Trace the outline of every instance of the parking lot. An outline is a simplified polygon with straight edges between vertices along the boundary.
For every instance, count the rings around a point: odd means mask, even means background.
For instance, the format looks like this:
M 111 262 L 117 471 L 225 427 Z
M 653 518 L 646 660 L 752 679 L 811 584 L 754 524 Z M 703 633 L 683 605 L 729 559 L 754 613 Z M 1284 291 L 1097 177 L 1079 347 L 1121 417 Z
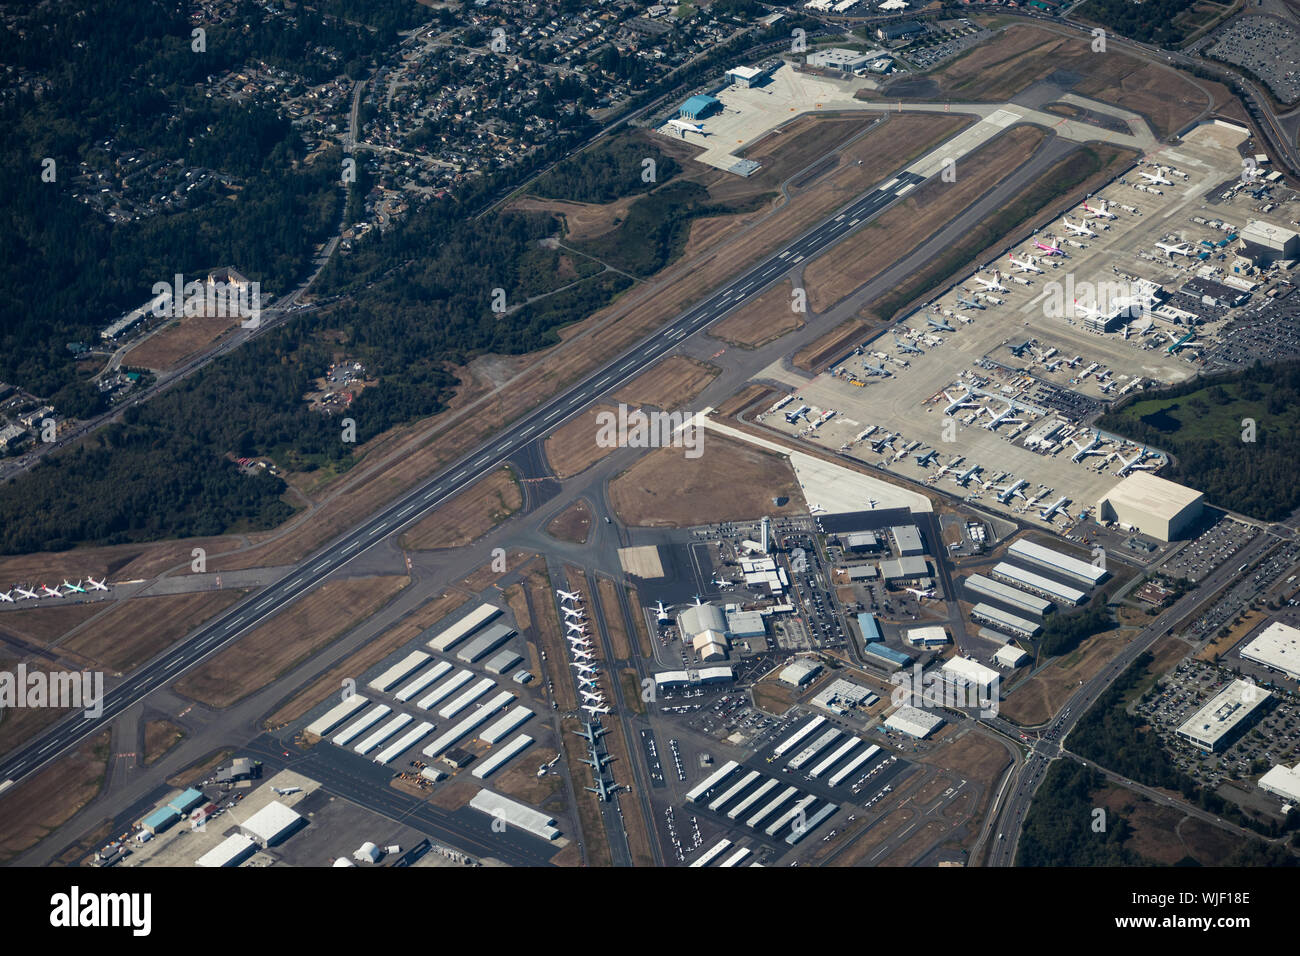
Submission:
M 1239 16 L 1222 28 L 1204 50 L 1212 57 L 1247 69 L 1266 83 L 1276 98 L 1282 103 L 1291 104 L 1300 99 L 1300 33 L 1292 25 L 1274 17 L 1262 16 Z
M 1163 571 L 1175 578 L 1186 578 L 1193 582 L 1199 582 L 1229 560 L 1260 533 L 1256 528 L 1223 514 L 1209 527 L 1189 542 L 1175 555 L 1163 564 Z

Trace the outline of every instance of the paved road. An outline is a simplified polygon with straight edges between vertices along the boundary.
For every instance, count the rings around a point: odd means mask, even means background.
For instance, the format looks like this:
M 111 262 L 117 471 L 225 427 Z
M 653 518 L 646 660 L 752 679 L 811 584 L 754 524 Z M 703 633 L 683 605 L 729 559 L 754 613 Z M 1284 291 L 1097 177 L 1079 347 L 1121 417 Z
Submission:
M 243 635 L 314 588 L 336 570 L 478 480 L 545 431 L 549 431 L 602 396 L 615 391 L 688 336 L 708 326 L 781 279 L 791 269 L 826 250 L 924 181 L 923 177 L 902 172 L 861 197 L 715 293 L 652 336 L 518 421 L 514 426 L 407 493 L 356 528 L 344 534 L 267 589 L 247 599 L 107 692 L 102 716 L 91 719 L 75 713 L 56 724 L 0 764 L 0 787 L 28 776 L 132 704 Z

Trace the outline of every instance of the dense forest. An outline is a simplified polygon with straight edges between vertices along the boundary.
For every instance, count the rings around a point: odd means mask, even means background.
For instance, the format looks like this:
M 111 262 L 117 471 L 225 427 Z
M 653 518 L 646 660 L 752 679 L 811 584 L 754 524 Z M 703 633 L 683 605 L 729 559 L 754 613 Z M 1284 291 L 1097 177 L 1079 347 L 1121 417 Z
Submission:
M 1258 363 L 1250 369 L 1208 380 L 1195 380 L 1155 392 L 1144 393 L 1099 419 L 1098 426 L 1170 452 L 1175 461 L 1161 476 L 1200 489 L 1213 504 L 1264 520 L 1275 521 L 1286 517 L 1300 505 L 1300 482 L 1295 481 L 1295 464 L 1300 458 L 1300 362 L 1266 366 Z
M 679 164 L 652 144 L 645 143 L 640 137 L 619 136 L 604 140 L 597 146 L 581 153 L 541 177 L 530 190 L 539 197 L 590 203 L 608 203 L 623 197 L 651 190 L 658 184 L 667 182 L 681 170 Z M 646 179 L 643 175 L 647 158 L 654 163 L 654 178 Z
M 1104 832 L 1094 831 L 1094 793 L 1105 785 L 1105 778 L 1098 772 L 1069 760 L 1059 760 L 1052 763 L 1036 793 L 1025 820 L 1017 851 L 1016 865 L 1033 867 L 1116 866 L 1143 865 L 1143 859 L 1123 845 L 1132 831 L 1126 820 L 1113 811 L 1107 811 Z
M 1141 4 L 1126 0 L 1089 0 L 1075 10 L 1075 15 L 1081 19 L 1101 24 L 1116 33 L 1134 40 L 1176 50 L 1190 33 L 1190 27 L 1178 24 L 1179 15 L 1195 7 L 1195 0 L 1145 0 Z
M 1047 618 L 1039 642 L 1041 657 L 1059 656 L 1073 651 L 1084 639 L 1112 628 L 1113 623 L 1109 608 L 1103 603 L 1097 603 L 1082 611 L 1067 615 L 1059 613 Z

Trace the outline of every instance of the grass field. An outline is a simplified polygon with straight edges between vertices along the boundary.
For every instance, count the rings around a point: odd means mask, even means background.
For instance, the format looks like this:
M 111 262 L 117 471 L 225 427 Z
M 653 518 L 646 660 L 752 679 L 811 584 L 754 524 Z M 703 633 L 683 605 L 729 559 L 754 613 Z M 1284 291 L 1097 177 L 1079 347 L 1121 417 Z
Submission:
M 561 479 L 572 477 L 580 473 L 615 450 L 613 447 L 600 447 L 596 440 L 598 429 L 597 416 L 604 412 L 613 411 L 613 407 L 602 402 L 590 408 L 553 431 L 544 441 L 544 453 L 552 471 Z
M 98 794 L 104 781 L 112 734 L 107 730 L 86 740 L 73 752 L 56 760 L 30 778 L 0 796 L 0 816 L 5 822 L 0 831 L 0 862 L 8 862 L 43 839 L 70 818 Z
M 719 373 L 719 369 L 706 363 L 680 355 L 674 355 L 663 359 L 627 384 L 614 395 L 615 399 L 630 406 L 650 406 L 667 411 L 682 408 L 699 394 Z
M 240 318 L 227 316 L 189 316 L 172 323 L 166 328 L 149 337 L 126 353 L 121 363 L 125 366 L 163 371 L 169 370 L 182 364 L 239 326 Z
M 477 539 L 505 520 L 523 505 L 523 494 L 513 469 L 508 466 L 496 470 L 441 505 L 401 536 L 400 545 L 405 550 L 434 550 L 460 547 Z
M 804 323 L 800 313 L 792 310 L 792 283 L 788 280 L 775 286 L 709 328 L 708 335 L 725 343 L 748 349 L 756 349 L 802 327 Z
M 590 535 L 592 526 L 592 516 L 590 507 L 585 499 L 579 499 L 554 518 L 546 527 L 546 533 L 559 540 L 577 544 L 584 544 Z

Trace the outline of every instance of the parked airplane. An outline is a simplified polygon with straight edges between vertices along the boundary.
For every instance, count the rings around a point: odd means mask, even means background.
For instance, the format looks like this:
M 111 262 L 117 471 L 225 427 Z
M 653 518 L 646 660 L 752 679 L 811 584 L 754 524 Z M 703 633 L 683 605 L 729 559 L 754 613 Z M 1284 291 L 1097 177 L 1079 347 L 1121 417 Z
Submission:
M 975 407 L 977 403 L 971 400 L 973 397 L 973 393 L 971 389 L 967 387 L 966 395 L 959 397 L 954 397 L 945 390 L 943 392 L 944 396 L 949 400 L 949 404 L 944 408 L 943 413 L 946 416 L 952 415 L 956 410 L 966 407 Z
M 1104 218 L 1113 220 L 1117 218 L 1116 214 L 1109 211 L 1107 200 L 1101 199 L 1097 208 L 1091 207 L 1086 201 L 1082 204 L 1082 208 L 1094 217 Z
M 1083 317 L 1093 319 L 1100 318 L 1103 314 L 1101 310 L 1079 303 L 1076 299 L 1072 304 L 1075 312 L 1082 314 Z
M 594 747 L 598 739 L 608 733 L 608 729 L 602 727 L 588 722 L 584 722 L 582 731 L 572 731 L 576 735 L 586 740 L 590 745 Z
M 1014 356 L 1019 357 L 1027 350 L 1031 347 L 1032 340 L 1026 340 L 1018 344 L 1007 344 L 1008 348 Z
M 584 662 L 591 662 L 594 658 L 592 652 L 586 649 L 571 648 L 571 655 L 575 661 Z
M 41 590 L 45 592 L 45 595 L 55 597 L 63 597 L 64 595 L 59 591 L 57 587 L 51 588 L 47 585 L 41 584 Z
M 11 595 L 11 591 L 7 591 L 3 592 L 0 592 L 0 601 L 8 603 L 15 603 L 14 599 Z
M 864 370 L 870 374 L 882 376 L 890 376 L 891 372 L 880 363 L 864 362 Z
M 904 589 L 913 595 L 919 600 L 935 598 L 936 594 L 933 588 L 928 589 L 914 588 L 909 587 Z
M 979 473 L 982 469 L 981 465 L 976 464 L 958 475 L 953 475 L 953 480 L 961 486 L 967 485 L 969 481 Z
M 1088 444 L 1085 447 L 1080 445 L 1071 438 L 1071 442 L 1078 450 L 1071 458 L 1072 463 L 1077 463 L 1083 459 L 1089 454 L 1098 448 L 1102 441 L 1099 431 L 1094 431 L 1094 435 Z
M 827 509 L 822 505 L 815 503 L 809 503 L 809 514 L 815 514 L 826 512 Z
M 918 465 L 925 467 L 938 456 L 937 450 L 932 449 L 922 454 L 916 455 L 915 459 Z
M 659 601 L 656 606 L 657 623 L 668 623 L 672 620 L 662 601 Z
M 987 430 L 996 431 L 999 425 L 1006 423 L 1019 423 L 1021 419 L 1010 417 L 1018 410 L 1013 402 L 1008 400 L 1007 408 L 995 415 L 990 409 L 984 409 L 993 419 L 989 422 L 982 427 Z
M 92 577 L 88 576 L 86 580 L 91 590 L 102 591 L 108 591 L 109 589 L 105 581 L 97 581 Z
M 571 662 L 571 666 L 577 669 L 580 674 L 593 673 L 598 673 L 598 670 L 595 664 L 583 661 L 585 662 Z
M 272 791 L 278 795 L 283 796 L 291 795 L 292 794 L 302 792 L 302 788 L 298 787 L 276 788 L 278 787 L 271 787 Z
M 562 606 L 562 610 L 566 616 L 573 618 L 577 620 L 582 620 L 586 613 L 580 608 L 571 608 L 566 606 Z
M 587 787 L 584 789 L 597 794 L 602 802 L 607 802 L 611 796 L 621 789 L 621 785 L 617 784 L 607 786 L 602 778 L 597 777 L 597 787 Z
M 607 715 L 611 712 L 608 706 L 601 706 L 589 704 L 584 704 L 579 708 L 593 715 Z
M 66 579 L 62 582 L 62 587 L 69 589 L 69 592 L 86 594 L 86 590 L 83 586 L 82 588 L 80 580 L 77 584 L 72 584 Z
M 612 758 L 607 755 L 592 754 L 593 759 L 587 759 L 579 761 L 593 768 L 599 773 L 603 768 L 611 762 Z
M 708 135 L 702 125 L 697 123 L 693 123 L 679 119 L 670 119 L 667 125 L 679 132 L 680 135 L 683 139 L 687 133 L 696 133 L 704 136 Z
M 1001 283 L 1001 279 L 1000 272 L 995 269 L 993 273 L 993 280 L 988 280 L 978 275 L 972 276 L 972 279 L 980 284 L 990 291 L 1009 292 L 1010 290 Z
M 581 602 L 581 592 L 570 592 L 557 589 L 556 592 L 557 596 L 563 601 L 568 601 Z
M 1041 273 L 1045 270 L 1038 266 L 1035 258 L 1031 256 L 1024 260 L 1018 260 L 1012 255 L 1008 255 L 1008 261 L 1023 272 Z
M 1144 446 L 1130 461 L 1123 463 L 1121 467 L 1115 474 L 1119 477 L 1124 477 L 1131 471 L 1142 463 L 1150 454 L 1146 446 Z
M 579 692 L 585 700 L 592 701 L 602 704 L 606 703 L 603 693 L 590 691 L 585 689 L 580 689 Z
M 895 334 L 894 339 L 895 344 L 903 353 L 924 354 L 922 350 L 911 344 L 901 339 Z
M 1186 347 L 1195 347 L 1203 344 L 1198 341 L 1193 341 L 1196 332 L 1189 332 L 1169 346 L 1165 351 L 1169 354 L 1175 354 L 1182 349 Z
M 1155 247 L 1166 253 L 1167 257 L 1171 258 L 1175 255 L 1180 255 L 1188 257 L 1193 256 L 1195 251 L 1191 246 L 1181 243 L 1174 244 L 1162 242 L 1157 242 Z
M 1151 183 L 1157 185 L 1174 185 L 1173 181 L 1170 180 L 1161 175 L 1140 171 L 1140 175 L 1146 179 Z
M 1039 517 L 1050 524 L 1055 514 L 1059 512 L 1066 515 L 1069 519 L 1069 514 L 1065 511 L 1065 506 L 1071 500 L 1067 497 L 1063 496 L 1047 508 L 1039 511 Z
M 1070 221 L 1068 217 L 1064 217 L 1062 223 L 1070 231 L 1077 235 L 1095 238 L 1098 234 L 1085 224 L 1077 224 Z
M 1063 251 L 1056 245 L 1049 245 L 1035 240 L 1034 244 L 1039 250 L 1044 252 L 1051 256 L 1064 256 Z
M 1024 497 L 1022 489 L 1028 485 L 1028 480 L 1021 479 L 1010 485 L 1000 489 L 997 497 L 998 503 L 1006 504 L 1015 496 Z
M 14 589 L 22 599 L 39 599 L 40 595 L 35 591 L 24 589 L 23 587 L 15 585 Z
M 979 310 L 985 310 L 986 307 L 981 303 L 976 300 L 965 298 L 959 295 L 956 300 L 958 305 L 967 308 L 971 308 Z
M 926 320 L 930 326 L 938 330 L 950 332 L 954 332 L 957 330 L 944 320 L 927 317 Z

